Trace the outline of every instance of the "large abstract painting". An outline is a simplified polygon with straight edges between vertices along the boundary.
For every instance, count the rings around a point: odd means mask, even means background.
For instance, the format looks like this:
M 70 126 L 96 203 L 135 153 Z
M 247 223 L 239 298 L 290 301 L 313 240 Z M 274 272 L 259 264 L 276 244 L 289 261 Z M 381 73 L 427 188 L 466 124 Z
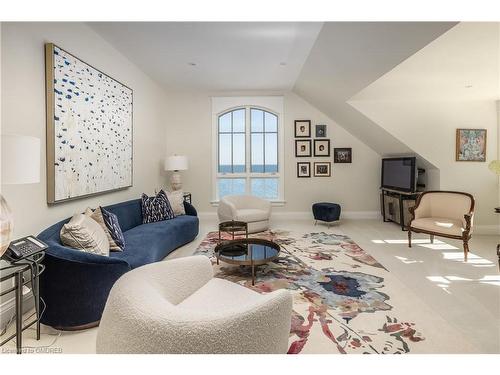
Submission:
M 133 124 L 133 90 L 53 44 L 46 44 L 47 130 L 47 203 L 55 203 L 125 188 L 132 186 Z
M 456 136 L 456 161 L 478 161 L 482 162 L 486 161 L 486 147 L 487 133 L 486 129 L 457 129 Z

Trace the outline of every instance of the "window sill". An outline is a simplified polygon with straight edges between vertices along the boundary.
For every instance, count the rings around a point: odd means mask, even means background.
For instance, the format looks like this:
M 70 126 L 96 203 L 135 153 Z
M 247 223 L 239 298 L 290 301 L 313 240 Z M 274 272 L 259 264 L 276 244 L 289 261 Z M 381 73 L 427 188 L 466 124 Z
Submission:
M 285 206 L 286 202 L 285 200 L 275 200 L 271 201 L 271 206 L 274 207 L 280 207 Z M 212 207 L 218 207 L 219 205 L 219 200 L 214 200 L 210 202 L 210 203 Z

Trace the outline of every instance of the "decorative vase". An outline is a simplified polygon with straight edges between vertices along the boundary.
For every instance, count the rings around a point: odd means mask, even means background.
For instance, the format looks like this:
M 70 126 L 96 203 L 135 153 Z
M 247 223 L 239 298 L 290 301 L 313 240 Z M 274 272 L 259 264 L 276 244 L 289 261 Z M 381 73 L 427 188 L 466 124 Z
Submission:
M 9 207 L 6 201 L 2 195 L 0 195 L 0 258 L 4 254 L 10 244 L 11 236 L 13 229 L 13 217 Z

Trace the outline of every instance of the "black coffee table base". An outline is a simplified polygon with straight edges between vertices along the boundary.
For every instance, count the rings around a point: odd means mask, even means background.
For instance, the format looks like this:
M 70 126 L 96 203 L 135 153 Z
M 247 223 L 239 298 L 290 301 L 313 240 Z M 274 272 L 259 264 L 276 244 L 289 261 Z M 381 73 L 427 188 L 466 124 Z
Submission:
M 252 271 L 252 285 L 255 285 L 255 267 L 257 266 L 266 264 L 279 257 L 280 250 L 280 246 L 272 241 L 254 238 L 247 238 L 243 239 L 220 242 L 215 248 L 215 252 L 218 265 L 220 261 L 230 264 L 242 266 L 250 266 Z

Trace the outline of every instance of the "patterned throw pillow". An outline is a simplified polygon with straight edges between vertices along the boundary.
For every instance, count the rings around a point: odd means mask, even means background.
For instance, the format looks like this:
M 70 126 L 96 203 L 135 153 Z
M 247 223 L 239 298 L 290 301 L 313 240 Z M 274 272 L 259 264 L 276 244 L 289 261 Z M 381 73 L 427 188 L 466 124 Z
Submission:
M 175 216 L 172 209 L 167 197 L 166 193 L 161 189 L 157 195 L 153 197 L 149 197 L 143 193 L 141 199 L 142 197 L 142 205 L 143 223 L 149 223 L 166 220 L 173 219 Z
M 121 228 L 119 224 L 118 218 L 115 214 L 108 211 L 101 207 L 100 207 L 105 224 L 113 240 L 120 250 L 117 251 L 123 251 L 125 244 L 125 240 Z

